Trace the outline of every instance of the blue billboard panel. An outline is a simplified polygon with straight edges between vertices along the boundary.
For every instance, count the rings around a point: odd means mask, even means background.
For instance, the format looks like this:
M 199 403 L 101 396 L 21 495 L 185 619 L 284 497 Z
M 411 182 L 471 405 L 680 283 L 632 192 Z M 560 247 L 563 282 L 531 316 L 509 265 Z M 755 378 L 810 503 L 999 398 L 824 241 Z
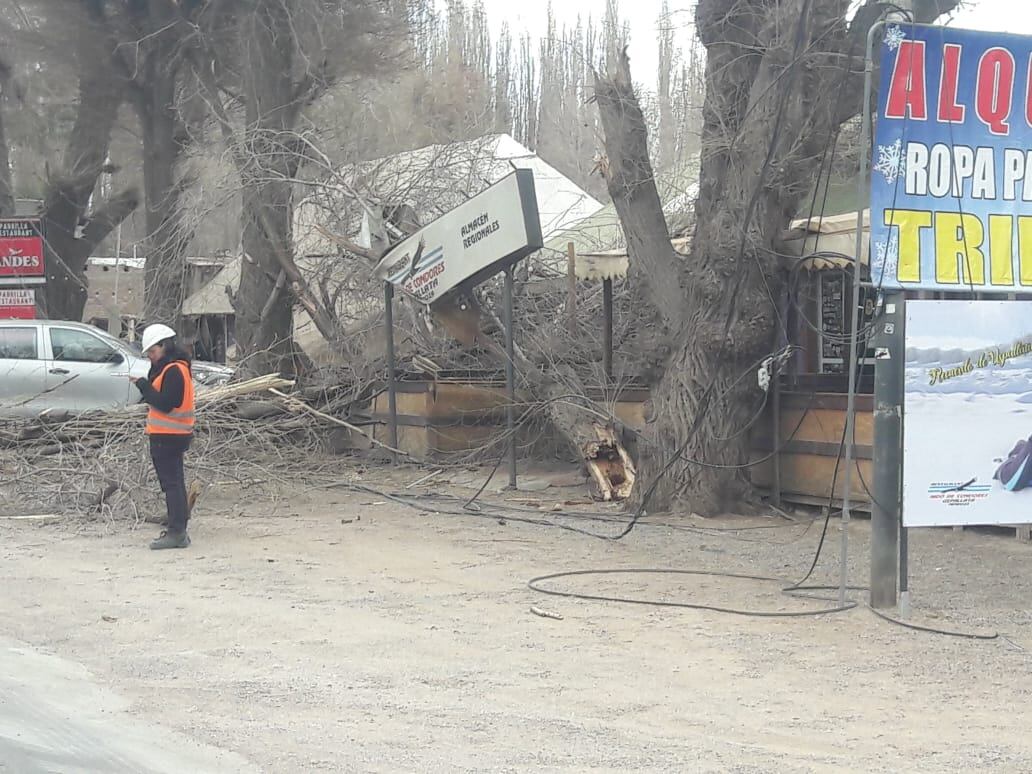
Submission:
M 883 288 L 961 292 L 1032 293 L 1032 37 L 903 24 L 888 27 L 882 47 L 880 83 L 871 179 L 871 280 Z

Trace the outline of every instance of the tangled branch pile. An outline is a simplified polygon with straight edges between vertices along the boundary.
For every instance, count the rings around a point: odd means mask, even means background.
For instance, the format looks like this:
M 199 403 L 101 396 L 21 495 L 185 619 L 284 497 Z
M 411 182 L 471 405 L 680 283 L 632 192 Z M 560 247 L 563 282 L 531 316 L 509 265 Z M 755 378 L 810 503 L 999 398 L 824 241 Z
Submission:
M 4 515 L 64 515 L 94 518 L 152 521 L 165 511 L 150 462 L 143 426 L 146 408 L 142 405 L 77 415 L 45 415 L 32 419 L 7 419 L 0 428 L 0 512 Z M 333 427 L 359 429 L 284 392 L 294 383 L 276 376 L 266 376 L 197 392 L 197 433 L 188 459 L 187 478 L 205 487 L 226 483 L 262 487 L 275 484 L 288 474 L 296 479 L 319 474 L 313 462 Z

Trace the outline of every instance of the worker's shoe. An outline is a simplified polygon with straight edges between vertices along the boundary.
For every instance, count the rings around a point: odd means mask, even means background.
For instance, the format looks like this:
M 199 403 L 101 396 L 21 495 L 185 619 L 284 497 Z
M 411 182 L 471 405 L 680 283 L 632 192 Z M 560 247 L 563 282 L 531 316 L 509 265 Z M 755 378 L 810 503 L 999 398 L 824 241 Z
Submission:
M 150 545 L 151 550 L 159 550 L 185 548 L 189 546 L 191 542 L 187 532 L 173 533 L 164 530 L 159 538 L 153 541 Z

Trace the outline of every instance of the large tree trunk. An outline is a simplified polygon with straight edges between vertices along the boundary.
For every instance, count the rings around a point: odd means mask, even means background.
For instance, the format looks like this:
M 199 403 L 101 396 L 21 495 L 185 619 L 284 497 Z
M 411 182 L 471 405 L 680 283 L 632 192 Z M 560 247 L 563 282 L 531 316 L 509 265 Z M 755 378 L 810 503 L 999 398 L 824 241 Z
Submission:
M 6 103 L 10 101 L 11 69 L 9 62 L 0 59 L 0 217 L 13 217 L 15 213 L 15 201 L 10 160 L 10 150 L 7 137 L 6 124 Z
M 190 105 L 180 92 L 185 91 L 182 62 L 186 40 L 196 30 L 189 22 L 190 6 L 179 9 L 163 0 L 150 0 L 130 9 L 127 27 L 120 33 L 123 38 L 133 35 L 139 36 L 140 42 L 130 49 L 123 47 L 120 51 L 130 82 L 141 131 L 147 239 L 144 314 L 148 321 L 178 326 L 186 287 L 186 253 L 193 234 L 185 224 L 181 198 L 189 183 L 180 167 L 196 126 L 187 124 L 183 117 Z
M 88 282 L 84 272 L 89 256 L 117 224 L 129 216 L 138 204 L 136 190 L 128 189 L 87 213 L 100 174 L 104 171 L 110 143 L 111 133 L 124 97 L 124 82 L 115 71 L 111 58 L 110 41 L 96 19 L 84 18 L 77 39 L 77 58 L 80 69 L 77 111 L 62 169 L 50 174 L 41 215 L 46 242 L 47 282 L 42 291 L 41 307 L 44 314 L 53 319 L 81 320 L 87 296 Z
M 776 307 L 782 281 L 776 245 L 804 196 L 811 190 L 819 158 L 836 130 L 860 110 L 859 67 L 864 38 L 881 4 L 870 3 L 859 10 L 851 27 L 846 24 L 848 0 L 771 0 L 766 2 L 698 1 L 695 24 L 708 53 L 700 186 L 691 254 L 683 266 L 673 259 L 648 156 L 646 131 L 625 56 L 616 59 L 614 72 L 596 84 L 609 162 L 608 183 L 625 233 L 631 258 L 676 342 L 659 382 L 654 385 L 647 446 L 639 467 L 638 500 L 653 509 L 669 508 L 677 499 L 699 514 L 714 514 L 737 505 L 749 489 L 750 428 L 765 400 L 754 375 L 762 360 L 778 347 L 780 315 Z M 935 11 L 942 12 L 956 6 L 956 0 L 936 0 Z
M 240 287 L 234 304 L 237 311 L 237 335 L 247 370 L 257 373 L 292 372 L 292 324 L 294 289 L 285 269 L 293 265 L 292 206 L 291 178 L 297 156 L 289 151 L 295 144 L 292 131 L 297 111 L 295 88 L 292 77 L 296 42 L 290 31 L 289 12 L 279 0 L 259 0 L 244 26 L 246 41 L 245 91 L 247 106 L 243 146 L 238 153 L 243 187 L 243 260 Z
M 145 316 L 148 322 L 160 322 L 174 326 L 178 325 L 185 290 L 186 256 L 190 235 L 183 222 L 181 200 L 184 184 L 177 176 L 184 140 L 180 132 L 176 106 L 176 72 L 168 69 L 167 57 L 158 57 L 155 62 L 146 93 L 140 94 L 137 99 L 141 129 L 144 161 L 145 219 L 148 237 L 145 270 Z

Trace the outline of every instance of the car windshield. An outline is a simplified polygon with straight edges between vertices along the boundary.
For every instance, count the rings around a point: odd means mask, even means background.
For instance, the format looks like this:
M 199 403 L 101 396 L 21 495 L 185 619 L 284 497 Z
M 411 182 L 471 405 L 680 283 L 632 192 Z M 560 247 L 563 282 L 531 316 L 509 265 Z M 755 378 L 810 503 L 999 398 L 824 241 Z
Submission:
M 108 343 L 114 346 L 121 352 L 133 352 L 133 348 L 128 342 L 118 339 L 102 329 L 90 326 L 90 332 L 98 336 L 103 339 Z

